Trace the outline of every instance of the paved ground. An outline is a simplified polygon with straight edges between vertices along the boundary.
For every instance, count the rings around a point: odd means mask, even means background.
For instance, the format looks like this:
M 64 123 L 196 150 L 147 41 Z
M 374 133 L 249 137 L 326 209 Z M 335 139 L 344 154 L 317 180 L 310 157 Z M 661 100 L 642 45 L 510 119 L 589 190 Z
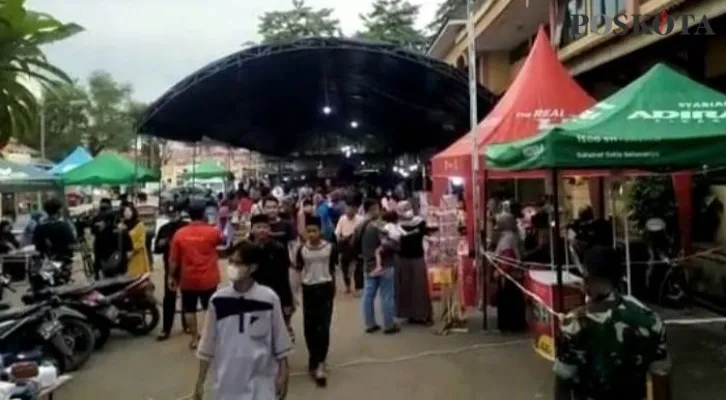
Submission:
M 407 327 L 398 336 L 368 335 L 361 332 L 357 300 L 341 295 L 337 299 L 333 329 L 333 340 L 330 361 L 333 366 L 349 365 L 333 369 L 328 389 L 317 389 L 303 373 L 306 361 L 304 343 L 299 339 L 291 367 L 297 374 L 292 378 L 289 399 L 349 400 L 390 399 L 440 400 L 446 399 L 471 400 L 488 399 L 507 400 L 550 399 L 552 390 L 550 364 L 535 355 L 526 337 L 510 337 L 474 330 L 470 333 L 438 337 L 425 328 Z M 76 375 L 74 380 L 58 393 L 57 400 L 86 399 L 123 400 L 178 400 L 187 399 L 196 379 L 196 361 L 187 348 L 188 337 L 178 333 L 166 343 L 157 343 L 153 337 L 132 338 L 120 333 Z M 721 398 L 726 390 L 726 333 L 721 326 L 710 326 L 706 329 L 697 327 L 675 327 L 669 331 L 675 366 L 674 386 L 676 391 L 675 399 L 701 400 Z M 301 319 L 299 314 L 293 319 L 297 332 L 301 333 Z M 481 319 L 472 319 L 472 327 L 479 326 Z M 155 277 L 161 283 L 158 271 Z

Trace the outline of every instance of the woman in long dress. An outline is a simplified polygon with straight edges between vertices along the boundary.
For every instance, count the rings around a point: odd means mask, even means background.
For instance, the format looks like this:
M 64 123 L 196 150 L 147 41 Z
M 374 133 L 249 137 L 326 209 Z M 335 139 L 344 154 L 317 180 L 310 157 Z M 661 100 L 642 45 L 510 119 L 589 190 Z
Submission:
M 128 267 L 126 273 L 130 276 L 137 277 L 150 272 L 149 258 L 147 253 L 146 240 L 146 226 L 139 220 L 137 210 L 131 205 L 125 205 L 122 210 L 122 220 L 120 228 L 127 231 L 130 246 L 128 260 Z
M 521 284 L 523 280 L 522 270 L 518 268 L 521 257 L 521 246 L 515 217 L 509 213 L 499 213 L 496 218 L 496 227 L 498 231 L 498 240 L 495 252 L 498 260 L 497 265 L 509 278 L 497 270 L 495 274 L 498 286 L 496 302 L 497 306 L 497 321 L 499 330 L 503 332 L 520 332 L 526 330 L 526 309 L 524 293 L 509 279 L 513 279 Z
M 406 233 L 400 240 L 400 248 L 396 260 L 396 302 L 398 318 L 407 319 L 409 323 L 429 325 L 433 322 L 433 313 L 429 290 L 427 270 L 424 258 L 423 239 L 428 230 L 424 219 L 414 214 L 411 202 L 403 201 L 398 204 L 399 222 L 400 226 Z

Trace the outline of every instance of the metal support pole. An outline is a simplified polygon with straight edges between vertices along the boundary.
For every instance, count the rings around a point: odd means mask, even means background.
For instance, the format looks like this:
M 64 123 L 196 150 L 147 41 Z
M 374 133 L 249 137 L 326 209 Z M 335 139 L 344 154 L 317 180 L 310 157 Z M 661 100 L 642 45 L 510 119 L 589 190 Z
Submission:
M 197 154 L 197 149 L 198 145 L 196 141 L 193 146 L 192 159 L 192 171 L 191 188 L 195 187 L 196 174 Z
M 41 159 L 45 161 L 46 155 L 46 125 L 45 102 L 45 98 L 40 106 L 40 119 L 39 123 L 40 144 L 40 151 Z M 38 203 L 37 210 L 41 210 L 43 206 L 42 201 L 42 193 L 40 190 L 37 194 L 37 201 Z
M 134 135 L 134 174 L 132 182 L 133 194 L 134 197 L 131 200 L 132 203 L 135 203 L 137 199 L 136 192 L 136 187 L 138 178 L 139 156 L 140 148 L 141 144 L 139 140 L 139 135 L 137 131 Z M 128 194 L 128 188 L 127 191 Z
M 474 0 L 467 0 L 467 21 L 466 21 L 468 56 L 468 75 L 470 110 L 471 161 L 472 172 L 471 175 L 471 181 L 473 197 L 471 205 L 474 215 L 472 230 L 473 228 L 475 262 L 475 266 L 479 271 L 483 271 L 482 252 L 479 228 L 481 223 L 480 195 L 479 176 L 478 121 L 477 86 L 477 80 L 476 71 L 477 65 L 475 44 L 476 42 L 474 20 Z M 483 329 L 487 329 L 487 306 L 485 301 L 483 309 L 484 313 L 483 324 Z

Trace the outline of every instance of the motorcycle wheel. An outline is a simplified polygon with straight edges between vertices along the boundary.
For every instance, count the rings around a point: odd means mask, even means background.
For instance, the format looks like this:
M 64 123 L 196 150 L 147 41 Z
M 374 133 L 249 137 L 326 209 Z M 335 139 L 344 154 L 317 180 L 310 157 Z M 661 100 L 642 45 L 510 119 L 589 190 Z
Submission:
M 65 357 L 65 371 L 73 371 L 78 369 L 86 363 L 91 356 L 95 348 L 95 343 L 96 337 L 93 327 L 88 323 L 82 319 L 70 317 L 61 317 L 60 321 L 63 325 L 62 336 L 74 354 L 69 357 Z
M 148 334 L 156 328 L 161 318 L 159 310 L 156 304 L 150 303 L 139 306 L 139 310 L 135 310 L 132 314 L 139 314 L 139 318 L 130 318 L 130 321 L 135 321 L 132 323 L 127 323 L 124 327 L 124 329 L 133 335 L 138 336 L 143 336 Z
M 658 292 L 658 303 L 666 307 L 679 308 L 683 308 L 687 303 L 686 287 L 687 283 L 684 275 L 684 271 L 679 268 L 671 268 L 665 275 L 660 285 Z
M 109 327 L 104 326 L 104 327 L 94 327 L 95 338 L 95 342 L 94 349 L 99 350 L 103 348 L 106 344 L 110 338 L 111 330 Z

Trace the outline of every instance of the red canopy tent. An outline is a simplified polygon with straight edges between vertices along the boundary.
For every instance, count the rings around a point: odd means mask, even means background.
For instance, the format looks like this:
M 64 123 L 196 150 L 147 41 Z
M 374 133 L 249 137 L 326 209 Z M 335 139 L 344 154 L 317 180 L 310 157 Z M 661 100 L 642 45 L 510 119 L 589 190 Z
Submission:
M 486 144 L 506 142 L 530 137 L 549 125 L 558 124 L 564 119 L 578 114 L 595 104 L 595 100 L 586 93 L 570 75 L 569 71 L 561 64 L 555 51 L 550 44 L 545 30 L 541 26 L 528 56 L 510 87 L 495 107 L 479 125 L 477 130 L 469 133 L 432 158 L 433 200 L 437 201 L 446 189 L 450 177 L 461 177 L 465 183 L 464 189 L 467 202 L 467 225 L 472 227 L 474 215 L 472 208 L 473 192 L 471 182 L 472 135 L 476 136 L 479 151 L 482 155 Z M 540 171 L 490 171 L 488 177 L 493 179 L 546 177 L 545 173 Z M 576 171 L 572 175 L 588 176 L 593 174 L 600 175 L 601 172 Z M 482 157 L 480 163 L 482 171 L 486 164 Z M 473 232 L 469 229 L 469 239 L 473 240 Z

